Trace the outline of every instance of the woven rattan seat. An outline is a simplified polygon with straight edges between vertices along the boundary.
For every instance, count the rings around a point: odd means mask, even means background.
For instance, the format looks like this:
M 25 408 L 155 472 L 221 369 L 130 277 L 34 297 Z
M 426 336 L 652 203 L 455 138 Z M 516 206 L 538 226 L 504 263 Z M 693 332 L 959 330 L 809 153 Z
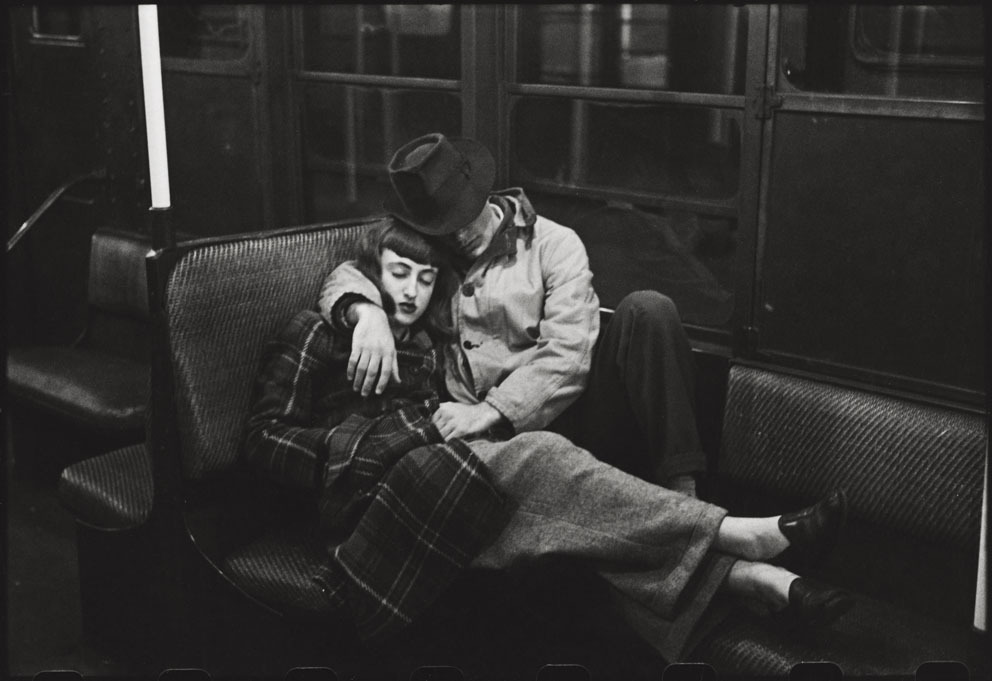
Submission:
M 371 223 L 361 222 L 337 227 L 295 231 L 203 245 L 178 260 L 167 282 L 167 315 L 183 476 L 193 490 L 204 480 L 223 479 L 240 468 L 240 449 L 249 400 L 264 346 L 298 310 L 314 308 L 323 278 L 340 263 L 354 256 Z M 315 615 L 329 609 L 318 586 L 309 579 L 322 560 L 322 547 L 301 529 L 316 518 L 301 517 L 285 531 L 254 537 L 235 547 L 218 547 L 210 557 L 233 584 L 271 608 L 287 615 Z M 203 541 L 200 548 L 210 553 L 210 542 Z
M 978 560 L 984 458 L 987 439 L 984 419 L 979 415 L 744 365 L 731 367 L 724 417 L 720 478 L 730 510 L 746 515 L 774 514 L 817 498 L 836 486 L 846 488 L 850 507 L 846 532 L 828 560 L 814 565 L 788 565 L 801 574 L 808 574 L 850 589 L 859 599 L 854 608 L 832 626 L 816 634 L 734 609 L 711 613 L 711 622 L 725 617 L 691 654 L 714 665 L 717 670 L 753 675 L 786 673 L 801 661 L 828 660 L 838 664 L 846 675 L 879 674 L 913 674 L 921 663 L 933 660 L 959 660 L 987 673 L 988 661 L 969 630 Z
M 71 465 L 64 470 L 59 481 L 58 492 L 61 503 L 72 512 L 76 519 L 93 527 L 112 530 L 121 530 L 136 527 L 145 522 L 152 508 L 153 496 L 153 485 L 151 461 L 144 444 L 126 447 Z
M 275 610 L 298 616 L 328 617 L 340 614 L 339 610 L 312 578 L 324 561 L 324 548 L 316 538 L 297 528 L 283 532 L 267 534 L 258 540 L 240 548 L 225 558 L 223 565 L 224 573 L 238 586 Z

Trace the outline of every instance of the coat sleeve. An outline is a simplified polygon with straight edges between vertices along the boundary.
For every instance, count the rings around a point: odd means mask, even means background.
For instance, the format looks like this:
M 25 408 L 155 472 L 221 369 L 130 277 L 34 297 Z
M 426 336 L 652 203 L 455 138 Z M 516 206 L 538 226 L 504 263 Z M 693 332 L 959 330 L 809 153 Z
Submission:
M 347 331 L 348 327 L 345 321 L 345 314 L 349 305 L 360 300 L 369 301 L 381 307 L 382 302 L 379 290 L 356 266 L 354 261 L 346 261 L 333 270 L 324 281 L 318 301 L 318 306 L 323 317 L 331 324 L 331 328 L 338 332 Z
M 324 384 L 325 378 L 333 368 L 328 361 L 333 340 L 330 330 L 315 311 L 305 311 L 298 314 L 265 349 L 260 373 L 256 380 L 246 428 L 243 455 L 249 466 L 265 477 L 275 482 L 299 488 L 314 489 L 318 487 L 327 458 L 331 430 L 325 427 L 315 427 L 313 409 L 316 387 Z
M 500 384 L 488 392 L 484 400 L 503 414 L 518 433 L 543 429 L 579 397 L 586 385 L 591 365 L 592 351 L 599 332 L 599 301 L 592 286 L 592 274 L 585 249 L 579 237 L 572 231 L 563 229 L 541 246 L 540 265 L 545 289 L 543 318 L 540 322 L 538 339 L 527 360 L 506 376 Z

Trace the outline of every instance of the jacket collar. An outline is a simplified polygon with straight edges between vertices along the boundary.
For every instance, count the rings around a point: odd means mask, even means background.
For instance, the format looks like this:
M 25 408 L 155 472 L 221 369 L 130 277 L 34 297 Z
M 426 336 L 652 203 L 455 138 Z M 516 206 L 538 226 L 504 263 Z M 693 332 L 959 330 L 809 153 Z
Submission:
M 517 240 L 522 235 L 529 241 L 533 233 L 533 229 L 537 216 L 533 207 L 521 188 L 511 188 L 490 194 L 489 202 L 497 205 L 503 213 L 503 218 L 498 226 L 491 242 L 486 250 L 478 259 L 491 261 L 504 256 L 514 256 L 517 251 Z

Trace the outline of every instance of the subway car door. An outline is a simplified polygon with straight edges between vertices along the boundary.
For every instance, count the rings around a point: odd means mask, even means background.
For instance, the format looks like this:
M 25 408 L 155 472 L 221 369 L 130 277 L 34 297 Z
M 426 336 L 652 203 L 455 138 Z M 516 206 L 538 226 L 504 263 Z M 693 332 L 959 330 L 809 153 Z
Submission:
M 762 177 L 756 250 L 756 294 L 752 308 L 751 353 L 777 362 L 876 385 L 981 406 L 984 393 L 984 125 L 982 13 L 979 6 L 813 6 L 771 7 L 766 85 L 755 99 L 754 115 L 764 121 Z

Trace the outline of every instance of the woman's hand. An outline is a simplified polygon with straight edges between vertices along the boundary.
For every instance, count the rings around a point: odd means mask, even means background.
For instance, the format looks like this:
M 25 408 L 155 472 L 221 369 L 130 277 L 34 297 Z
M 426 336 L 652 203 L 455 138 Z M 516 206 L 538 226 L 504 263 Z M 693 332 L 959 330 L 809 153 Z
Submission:
M 452 402 L 443 402 L 432 416 L 432 421 L 446 441 L 481 434 L 497 424 L 503 416 L 499 411 L 487 403 L 482 403 L 471 405 Z
M 349 309 L 349 322 L 353 317 L 355 321 L 352 342 L 352 349 L 347 368 L 347 377 L 353 381 L 353 389 L 365 396 L 370 395 L 374 387 L 376 394 L 382 394 L 392 377 L 398 383 L 400 380 L 394 339 L 385 311 L 373 303 L 354 303 Z

